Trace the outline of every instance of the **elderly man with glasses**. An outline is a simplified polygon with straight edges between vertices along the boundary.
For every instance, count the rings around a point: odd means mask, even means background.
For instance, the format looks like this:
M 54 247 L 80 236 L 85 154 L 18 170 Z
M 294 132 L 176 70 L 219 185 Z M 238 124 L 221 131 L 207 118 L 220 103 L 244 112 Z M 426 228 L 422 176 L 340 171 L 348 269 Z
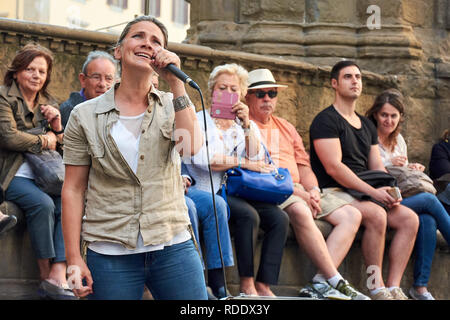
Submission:
M 115 82 L 116 78 L 117 62 L 111 55 L 103 51 L 91 51 L 88 55 L 83 65 L 82 70 L 78 77 L 81 85 L 81 91 L 73 92 L 70 95 L 69 99 L 62 103 L 60 106 L 62 125 L 65 127 L 69 119 L 70 114 L 74 107 L 82 102 L 86 101 L 101 95 L 110 89 Z
M 250 119 L 257 124 L 272 159 L 278 167 L 288 168 L 294 183 L 294 194 L 279 206 L 288 214 L 299 245 L 317 268 L 318 272 L 309 284 L 299 291 L 299 295 L 309 297 L 321 299 L 360 300 L 371 300 L 356 290 L 340 275 L 337 269 L 349 250 L 361 222 L 361 213 L 355 208 L 342 202 L 336 198 L 322 195 L 318 186 L 318 182 L 311 168 L 309 157 L 304 147 L 302 140 L 295 127 L 285 119 L 273 115 L 276 108 L 278 92 L 288 86 L 277 84 L 269 69 L 258 69 L 249 72 L 249 84 L 245 102 L 249 107 Z M 332 224 L 333 229 L 326 241 L 313 219 L 322 219 Z

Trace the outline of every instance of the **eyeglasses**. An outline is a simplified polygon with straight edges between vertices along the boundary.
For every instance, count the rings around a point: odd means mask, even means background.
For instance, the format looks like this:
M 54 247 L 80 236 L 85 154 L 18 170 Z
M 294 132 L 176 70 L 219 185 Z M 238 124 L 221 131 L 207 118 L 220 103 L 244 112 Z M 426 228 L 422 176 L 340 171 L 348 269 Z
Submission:
M 101 82 L 103 76 L 99 74 L 95 74 L 89 75 L 91 76 L 85 74 L 85 78 L 86 77 L 95 81 L 96 82 Z M 113 83 L 115 79 L 114 80 L 114 76 L 110 75 L 105 75 L 104 78 L 106 83 L 109 84 Z
M 267 93 L 269 97 L 273 99 L 274 98 L 276 97 L 278 92 L 276 91 L 271 90 L 266 92 L 267 91 L 263 91 L 259 90 L 260 91 L 251 92 L 259 99 L 263 99 Z

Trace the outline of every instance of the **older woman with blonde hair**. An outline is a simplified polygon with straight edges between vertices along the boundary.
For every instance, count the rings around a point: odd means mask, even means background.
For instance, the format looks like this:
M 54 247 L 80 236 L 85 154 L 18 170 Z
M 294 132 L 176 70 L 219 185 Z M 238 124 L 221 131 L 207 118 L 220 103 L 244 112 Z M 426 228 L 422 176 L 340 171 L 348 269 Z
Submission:
M 236 93 L 239 98 L 232 108 L 235 119 L 225 119 L 212 116 L 210 108 L 205 114 L 198 112 L 197 116 L 201 126 L 207 125 L 209 153 L 211 161 L 210 166 L 212 171 L 213 189 L 216 193 L 220 188 L 222 178 L 226 170 L 238 166 L 252 171 L 269 172 L 273 170 L 272 166 L 264 161 L 264 150 L 259 130 L 255 123 L 249 119 L 249 110 L 247 105 L 243 103 L 247 90 L 248 73 L 242 66 L 235 64 L 226 64 L 215 67 L 210 75 L 208 83 L 209 92 L 211 96 L 225 92 Z M 274 295 L 270 289 L 270 285 L 277 284 L 282 256 L 287 234 L 289 221 L 286 213 L 273 204 L 251 201 L 228 195 L 227 200 L 230 210 L 230 226 L 233 232 L 240 280 L 240 292 L 249 295 L 259 295 L 270 296 Z M 206 144 L 201 151 L 189 159 L 185 159 L 189 173 L 196 181 L 196 189 L 211 192 L 211 188 L 206 155 Z M 254 247 L 259 227 L 265 231 L 259 268 L 256 279 L 254 277 Z

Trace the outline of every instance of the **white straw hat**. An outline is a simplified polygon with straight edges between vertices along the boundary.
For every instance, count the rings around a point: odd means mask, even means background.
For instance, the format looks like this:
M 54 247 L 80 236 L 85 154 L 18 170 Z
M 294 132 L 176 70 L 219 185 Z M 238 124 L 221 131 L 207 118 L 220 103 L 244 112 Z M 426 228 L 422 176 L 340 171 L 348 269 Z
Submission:
M 257 69 L 248 73 L 249 77 L 248 78 L 248 90 L 266 88 L 278 87 L 279 88 L 286 88 L 287 86 L 288 85 L 283 85 L 277 84 L 270 70 L 266 69 Z

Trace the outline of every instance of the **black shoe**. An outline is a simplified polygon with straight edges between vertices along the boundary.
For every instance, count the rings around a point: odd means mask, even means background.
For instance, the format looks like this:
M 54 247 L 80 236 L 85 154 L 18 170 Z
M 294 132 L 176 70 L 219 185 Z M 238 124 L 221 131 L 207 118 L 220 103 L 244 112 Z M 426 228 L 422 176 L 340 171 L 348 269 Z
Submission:
M 0 221 L 0 235 L 7 232 L 15 226 L 17 222 L 17 218 L 13 215 L 9 216 L 7 216 L 1 220 Z

